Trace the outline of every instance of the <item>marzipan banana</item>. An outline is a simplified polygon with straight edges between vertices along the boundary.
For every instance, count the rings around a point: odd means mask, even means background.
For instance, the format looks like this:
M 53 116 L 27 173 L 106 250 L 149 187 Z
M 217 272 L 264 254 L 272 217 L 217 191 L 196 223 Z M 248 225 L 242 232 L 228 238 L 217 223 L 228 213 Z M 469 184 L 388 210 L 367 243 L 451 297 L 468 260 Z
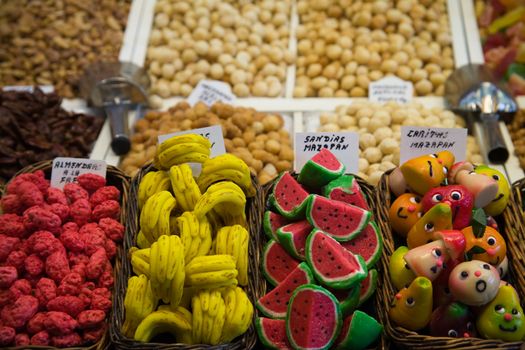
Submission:
M 161 143 L 158 147 L 157 153 L 161 153 L 161 152 L 165 151 L 173 146 L 180 144 L 189 143 L 199 143 L 208 148 L 211 148 L 211 144 L 209 140 L 205 137 L 201 135 L 195 134 L 186 134 L 182 135 L 174 136 L 168 139 Z
M 139 209 L 141 209 L 149 197 L 156 193 L 164 190 L 168 190 L 170 185 L 169 177 L 167 173 L 163 171 L 149 171 L 141 180 L 138 190 L 138 203 Z
M 192 325 L 186 318 L 179 313 L 166 310 L 160 310 L 151 313 L 142 320 L 135 331 L 135 340 L 142 342 L 148 342 L 155 336 L 161 333 L 168 332 L 174 335 L 178 342 L 180 339 L 178 337 L 180 333 L 191 331 Z
M 123 332 L 127 337 L 132 337 L 139 323 L 154 310 L 157 304 L 157 299 L 154 297 L 149 280 L 144 274 L 139 276 L 134 276 L 129 279 L 126 293 L 124 301 L 125 313 L 125 320 L 123 326 Z
M 231 210 L 236 212 L 243 211 L 246 203 L 246 197 L 240 188 L 236 185 L 230 182 L 220 182 L 209 187 L 208 189 L 198 201 L 195 207 L 194 212 L 197 217 L 203 217 L 219 203 L 228 203 Z

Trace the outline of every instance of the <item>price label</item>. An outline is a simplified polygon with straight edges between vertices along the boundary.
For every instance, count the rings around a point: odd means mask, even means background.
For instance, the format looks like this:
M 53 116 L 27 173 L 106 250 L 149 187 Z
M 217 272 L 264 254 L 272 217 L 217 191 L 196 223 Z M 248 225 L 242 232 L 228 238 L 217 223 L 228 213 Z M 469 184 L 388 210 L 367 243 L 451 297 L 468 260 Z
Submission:
M 299 172 L 307 161 L 310 159 L 323 148 L 330 150 L 346 167 L 346 172 L 357 174 L 358 170 L 359 146 L 359 134 L 355 132 L 338 132 L 334 133 L 328 132 L 303 132 L 295 134 L 295 144 L 294 142 L 295 153 L 294 170 Z
M 369 99 L 371 102 L 382 103 L 390 101 L 394 101 L 405 104 L 412 100 L 413 92 L 413 84 L 393 76 L 389 76 L 369 84 Z
M 235 101 L 236 97 L 231 91 L 230 87 L 227 83 L 219 81 L 211 80 L 201 80 L 193 90 L 187 100 L 190 105 L 193 106 L 200 101 L 204 103 L 208 106 L 212 106 L 215 102 L 223 102 L 231 104 Z
M 466 156 L 467 132 L 467 128 L 433 128 L 410 126 L 401 126 L 400 160 L 401 164 L 412 158 L 427 154 L 431 154 L 447 150 L 454 154 L 456 162 L 465 160 Z
M 76 158 L 58 157 L 53 160 L 51 176 L 51 187 L 63 189 L 64 186 L 68 183 L 76 183 L 79 175 L 90 173 L 106 177 L 107 165 L 105 161 L 80 158 Z
M 28 92 L 33 93 L 34 91 L 34 86 L 5 86 L 1 88 L 4 91 L 13 91 Z M 38 87 L 46 94 L 54 92 L 54 87 L 51 85 L 43 85 Z

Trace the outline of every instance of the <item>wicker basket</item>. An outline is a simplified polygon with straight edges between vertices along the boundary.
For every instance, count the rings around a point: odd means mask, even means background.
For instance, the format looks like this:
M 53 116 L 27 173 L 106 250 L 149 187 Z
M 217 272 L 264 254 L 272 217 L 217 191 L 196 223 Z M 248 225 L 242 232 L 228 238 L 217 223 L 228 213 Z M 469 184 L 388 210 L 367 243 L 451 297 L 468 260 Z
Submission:
M 375 188 L 364 180 L 356 175 L 351 175 L 356 178 L 359 185 L 366 197 L 370 208 L 373 212 L 374 218 L 379 225 L 377 208 L 378 206 L 376 201 L 377 197 L 375 193 Z M 374 298 L 373 305 L 369 305 L 369 310 L 365 310 L 368 312 L 379 314 L 379 310 L 385 307 L 382 302 L 378 297 L 378 292 L 381 285 L 378 277 L 378 285 Z M 275 181 L 273 181 L 263 186 L 264 200 L 264 206 L 265 210 L 271 209 L 268 203 L 269 194 L 270 196 Z M 389 341 L 385 336 L 385 332 L 383 332 L 376 348 L 379 349 L 389 349 Z M 388 269 L 385 270 L 383 266 L 379 262 L 373 267 L 378 271 L 378 275 L 384 275 Z M 260 228 L 260 237 L 263 237 L 263 240 L 267 241 L 266 235 L 262 226 Z M 265 280 L 264 281 L 264 289 L 265 291 L 274 287 Z M 383 250 L 381 260 L 384 258 L 385 250 Z M 297 174 L 291 174 L 296 178 L 297 178 Z M 368 300 L 366 304 L 371 304 Z M 380 319 L 378 320 L 381 324 Z
M 117 187 L 121 193 L 121 222 L 126 222 L 126 213 L 125 209 L 128 201 L 129 181 L 129 177 L 125 175 L 122 171 L 117 168 L 112 166 L 108 166 L 106 175 L 107 185 L 111 185 Z M 44 161 L 28 166 L 16 173 L 15 176 L 26 173 L 31 173 L 40 170 L 44 171 L 46 178 L 50 179 L 52 166 L 52 160 Z M 82 347 L 77 347 L 65 348 L 69 350 L 98 350 L 110 348 L 109 337 L 109 321 L 108 324 L 108 328 L 100 340 L 96 343 L 90 346 Z M 120 274 L 122 255 L 123 250 L 121 245 L 117 245 L 117 254 L 113 265 L 114 277 L 116 281 Z M 32 349 L 36 350 L 55 349 L 55 347 L 45 346 L 21 346 L 6 348 L 11 350 Z M 113 290 L 113 304 L 115 304 L 116 290 Z M 112 312 L 107 316 L 106 320 L 113 319 Z
M 115 299 L 113 306 L 113 317 L 110 327 L 110 336 L 114 347 L 120 349 L 181 349 L 185 350 L 206 349 L 212 350 L 221 349 L 250 349 L 255 346 L 257 338 L 253 321 L 247 332 L 230 343 L 214 346 L 201 344 L 197 345 L 190 345 L 179 343 L 141 343 L 122 334 L 121 330 L 125 316 L 124 299 L 127 287 L 127 279 L 132 276 L 132 267 L 129 259 L 124 255 L 122 259 L 122 272 L 117 277 Z M 247 199 L 246 208 L 250 236 L 249 249 L 249 281 L 246 291 L 253 304 L 264 292 L 262 280 L 258 269 L 262 247 L 262 242 L 257 232 L 262 219 L 262 198 L 261 191 L 256 178 L 252 175 L 252 182 L 258 192 L 255 197 Z M 125 251 L 134 246 L 139 229 L 138 192 L 138 187 L 143 176 L 150 171 L 156 170 L 151 164 L 143 167 L 132 180 L 127 211 L 126 233 L 124 240 L 124 247 Z
M 385 328 L 388 337 L 399 347 L 410 349 L 484 349 L 492 348 L 519 349 L 525 343 L 521 342 L 506 342 L 499 340 L 492 340 L 477 338 L 465 338 L 435 337 L 411 331 L 391 323 L 388 314 L 388 306 L 397 292 L 390 280 L 388 273 L 380 274 L 380 287 L 378 291 L 378 298 L 383 307 L 378 309 L 378 313 Z M 523 303 L 525 296 L 524 292 L 525 284 L 523 279 L 524 271 L 523 259 L 524 255 L 518 244 L 520 237 L 524 237 L 520 222 L 515 220 L 512 211 L 512 203 L 517 201 L 511 194 L 510 203 L 503 214 L 497 219 L 504 229 L 500 231 L 507 244 L 507 256 L 509 260 L 509 271 L 511 284 L 517 289 Z M 392 198 L 387 177 L 390 171 L 383 175 L 376 192 L 378 203 L 383 204 L 378 209 L 378 219 L 384 239 L 384 253 L 380 261 L 383 271 L 388 271 L 389 258 L 395 250 L 394 237 L 390 226 L 388 213 Z

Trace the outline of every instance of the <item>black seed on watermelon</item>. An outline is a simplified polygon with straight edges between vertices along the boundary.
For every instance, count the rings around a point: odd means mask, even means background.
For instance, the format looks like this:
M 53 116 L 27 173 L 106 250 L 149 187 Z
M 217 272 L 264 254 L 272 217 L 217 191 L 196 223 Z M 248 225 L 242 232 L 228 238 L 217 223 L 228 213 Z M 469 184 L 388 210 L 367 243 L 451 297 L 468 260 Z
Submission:
M 275 286 L 285 279 L 297 266 L 301 263 L 288 254 L 286 250 L 279 243 L 274 240 L 270 240 L 265 246 L 262 258 L 262 271 L 268 282 Z
M 306 259 L 309 264 L 316 279 L 326 286 L 336 289 L 348 289 L 355 285 L 367 276 L 367 272 L 366 264 L 361 256 L 355 255 L 346 249 L 338 242 L 320 230 L 314 230 L 309 236 L 306 243 Z
M 309 284 L 298 287 L 292 296 L 286 317 L 286 329 L 289 341 L 294 349 L 328 349 L 336 339 L 340 331 L 342 324 L 342 317 L 338 302 L 334 295 L 327 290 L 319 286 Z
M 263 226 L 265 233 L 269 239 L 273 239 L 278 240 L 276 233 L 277 229 L 289 223 L 289 221 L 283 216 L 277 213 L 267 210 L 264 215 Z
M 284 172 L 276 181 L 273 188 L 272 194 L 270 197 L 270 202 L 280 214 L 289 219 L 298 219 L 303 218 L 306 207 L 306 200 L 309 195 L 301 186 L 290 174 L 289 172 Z
M 367 225 L 371 218 L 371 212 L 355 206 L 346 203 L 325 198 L 318 195 L 310 195 L 307 204 L 306 215 L 309 222 L 315 227 L 323 231 L 339 241 L 349 241 L 358 235 Z
M 256 303 L 257 308 L 266 316 L 274 318 L 283 318 L 286 316 L 287 306 L 291 296 L 296 288 L 304 284 L 312 283 L 314 280 L 311 270 L 306 263 L 301 263 L 280 283 L 271 291 L 259 299 Z
M 292 349 L 287 337 L 286 330 L 285 320 L 265 318 L 266 317 L 258 317 L 255 322 L 256 328 L 259 338 L 265 347 L 270 349 L 281 350 L 285 350 Z
M 374 318 L 361 311 L 357 310 L 352 314 L 344 319 L 342 328 L 339 336 L 333 345 L 336 350 L 342 350 L 353 349 L 360 350 L 365 349 L 375 342 L 379 337 L 383 329 L 383 326 L 377 322 Z
M 364 194 L 361 189 L 357 181 L 353 175 L 343 175 L 338 178 L 334 180 L 329 183 L 324 187 L 322 192 L 324 196 L 330 199 L 344 202 L 361 208 L 366 210 L 370 210 Z
M 376 223 L 371 221 L 356 238 L 346 242 L 341 242 L 341 245 L 353 253 L 361 255 L 365 261 L 368 269 L 372 268 L 379 259 L 382 253 L 383 241 L 380 231 Z
M 317 190 L 331 181 L 344 174 L 345 167 L 328 149 L 324 148 L 323 149 L 306 162 L 301 171 L 298 177 L 298 182 L 309 188 Z
M 277 234 L 278 240 L 281 244 L 291 256 L 297 259 L 301 260 L 305 259 L 304 253 L 306 241 L 307 238 L 312 229 L 312 228 L 308 221 L 304 220 L 285 225 L 277 230 Z

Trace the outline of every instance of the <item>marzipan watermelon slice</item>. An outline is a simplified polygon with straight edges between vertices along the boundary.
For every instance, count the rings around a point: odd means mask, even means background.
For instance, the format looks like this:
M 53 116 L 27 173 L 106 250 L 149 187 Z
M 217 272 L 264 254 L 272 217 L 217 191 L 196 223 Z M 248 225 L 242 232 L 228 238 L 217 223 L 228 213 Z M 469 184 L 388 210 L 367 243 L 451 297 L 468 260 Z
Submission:
M 345 167 L 328 149 L 324 148 L 304 164 L 298 177 L 298 182 L 309 188 L 318 190 L 319 189 L 333 180 L 344 174 Z
M 325 198 L 318 195 L 310 195 L 307 201 L 307 207 L 306 212 L 307 220 L 315 227 L 328 234 L 338 241 L 349 241 L 358 235 L 367 225 L 371 218 L 371 212 L 355 206 L 346 203 Z
M 373 269 L 371 269 L 368 273 L 367 277 L 361 282 L 360 293 L 358 307 L 360 306 L 368 300 L 374 293 L 376 289 L 377 285 L 377 281 L 378 275 L 377 270 Z
M 351 314 L 355 309 L 358 306 L 360 293 L 360 285 L 356 285 L 349 289 L 342 290 L 327 288 L 338 300 L 340 304 L 340 308 L 344 318 L 345 317 Z
M 331 288 L 338 289 L 347 289 L 352 287 L 362 280 L 366 278 L 368 272 L 365 262 L 361 256 L 355 255 L 346 249 L 338 242 L 328 235 L 318 230 L 314 230 L 309 236 L 306 243 L 306 259 L 309 264 L 316 279 Z
M 382 252 L 383 240 L 379 228 L 375 222 L 371 221 L 356 238 L 346 242 L 341 242 L 341 245 L 353 253 L 361 255 L 365 261 L 368 269 L 372 268 L 380 258 Z
M 268 241 L 264 249 L 262 259 L 262 271 L 268 282 L 275 286 L 281 282 L 299 265 L 300 261 L 295 260 L 292 256 L 290 256 L 284 248 L 279 243 L 272 239 L 273 240 Z
M 282 227 L 277 230 L 277 234 L 278 240 L 281 244 L 287 251 L 291 255 L 295 258 L 301 260 L 305 260 L 304 252 L 305 248 L 306 240 L 312 229 L 312 228 L 308 221 L 305 220 L 291 223 Z
M 273 188 L 272 195 L 269 199 L 271 204 L 273 205 L 280 214 L 289 219 L 299 219 L 304 218 L 304 214 L 306 207 L 306 201 L 309 195 L 301 186 L 290 174 L 289 172 L 284 172 L 276 181 Z
M 296 267 L 287 277 L 272 290 L 258 300 L 256 303 L 257 308 L 265 315 L 272 318 L 277 318 L 281 319 L 286 317 L 287 307 L 293 292 L 296 288 L 302 285 L 314 282 L 314 279 L 311 271 L 307 264 L 303 262 Z
M 264 215 L 263 226 L 265 233 L 269 239 L 278 239 L 276 234 L 276 230 L 281 227 L 289 223 L 289 220 L 277 213 L 267 210 Z
M 267 349 L 282 350 L 290 350 L 292 349 L 287 338 L 285 320 L 281 319 L 273 319 L 262 317 L 258 317 L 255 322 L 256 328 L 259 338 L 263 344 Z
M 343 175 L 338 178 L 332 181 L 326 185 L 323 189 L 323 195 L 328 198 L 331 199 L 344 202 L 361 208 L 366 210 L 370 210 L 364 194 L 363 193 L 357 181 L 353 175 Z
M 346 350 L 350 349 L 355 350 L 359 350 L 366 349 L 367 347 L 375 342 L 382 332 L 383 326 L 374 319 L 362 311 L 357 310 L 352 314 L 344 319 L 341 332 L 334 344 L 335 350 Z
M 307 284 L 300 287 L 295 290 L 289 304 L 286 320 L 286 329 L 289 341 L 294 349 L 328 349 L 336 339 L 340 331 L 342 324 L 342 317 L 338 301 L 330 292 L 323 288 L 316 285 Z

